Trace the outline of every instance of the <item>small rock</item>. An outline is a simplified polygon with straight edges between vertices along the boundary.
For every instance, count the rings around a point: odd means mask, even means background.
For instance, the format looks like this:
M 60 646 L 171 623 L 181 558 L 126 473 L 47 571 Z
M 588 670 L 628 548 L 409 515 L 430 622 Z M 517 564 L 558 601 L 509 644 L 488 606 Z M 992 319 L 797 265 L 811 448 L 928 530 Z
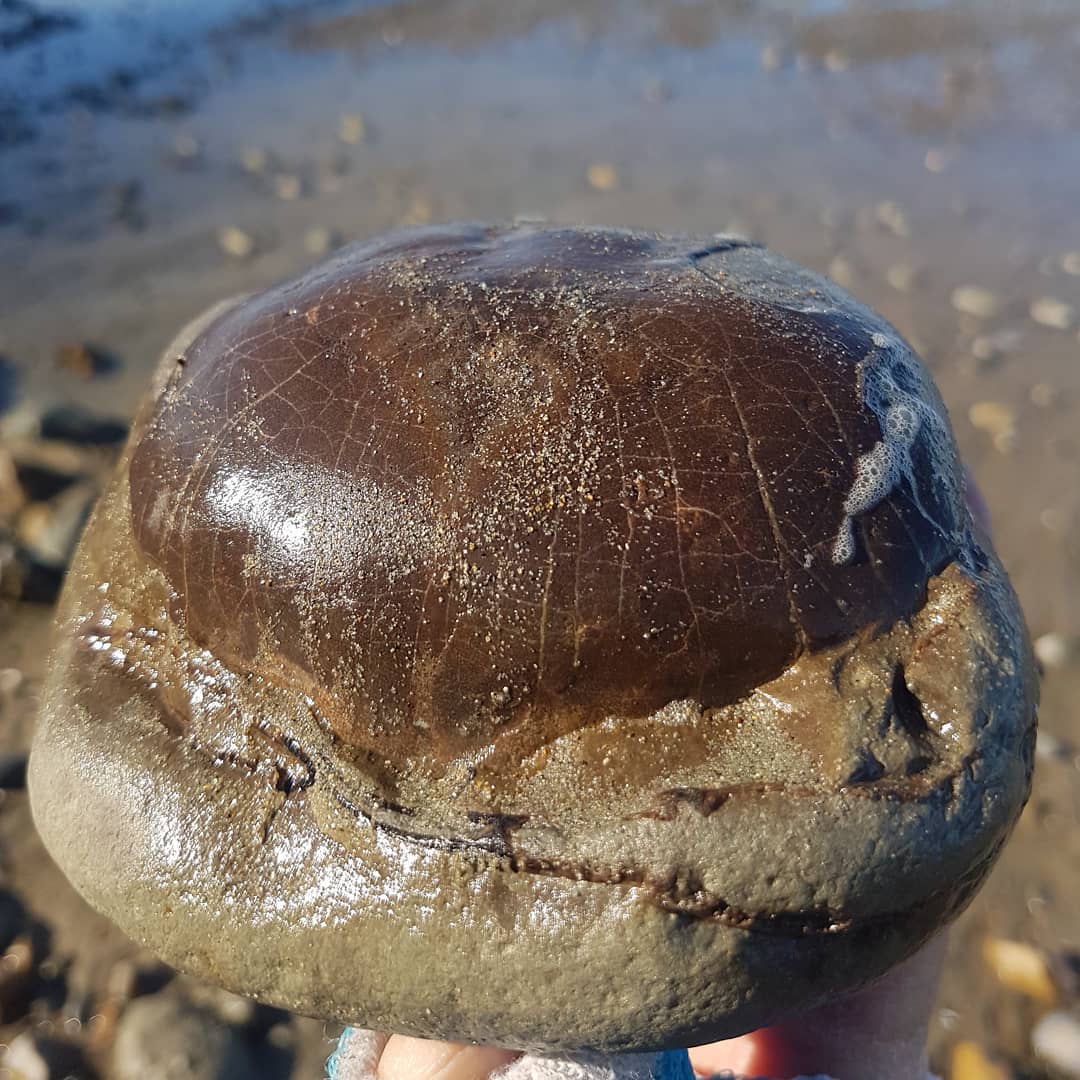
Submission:
M 1047 1006 L 1055 1004 L 1058 997 L 1044 954 L 1026 943 L 998 938 L 987 938 L 983 944 L 983 959 L 1001 985 Z
M 991 318 L 999 311 L 999 303 L 997 297 L 989 290 L 976 286 L 969 285 L 957 287 L 953 291 L 951 297 L 952 306 L 959 312 L 979 318 Z
M 960 1041 L 954 1046 L 951 1059 L 950 1080 L 1011 1080 L 1010 1073 L 1002 1066 L 994 1062 L 978 1044 L 968 1041 Z
M 1032 1046 L 1036 1054 L 1066 1077 L 1080 1078 L 1080 1018 L 1071 1013 L 1059 1011 L 1047 1014 L 1036 1024 L 1031 1036 Z
M 51 409 L 42 415 L 40 429 L 42 439 L 57 440 L 82 446 L 116 446 L 125 441 L 128 431 L 127 423 L 110 418 L 103 417 L 78 406 L 69 405 Z
M 10 523 L 15 517 L 26 501 L 26 496 L 19 480 L 14 461 L 9 453 L 4 447 L 0 446 L 0 525 Z
M 416 193 L 411 198 L 408 210 L 404 218 L 404 224 L 419 225 L 427 224 L 433 219 L 434 209 L 431 199 L 425 193 Z
M 931 149 L 926 152 L 924 159 L 924 166 L 926 170 L 935 173 L 943 173 L 948 166 L 948 157 L 944 151 L 937 149 Z
M 1075 276 L 1080 276 L 1080 251 L 1071 251 L 1062 255 L 1061 260 L 1061 266 L 1065 273 Z
M 23 684 L 25 680 L 23 673 L 17 668 L 9 667 L 0 669 L 0 702 L 11 699 Z
M 904 211 L 898 204 L 891 200 L 879 203 L 875 208 L 875 218 L 879 224 L 890 230 L 895 235 L 901 237 L 910 237 L 910 227 Z
M 917 270 L 909 263 L 898 263 L 889 266 L 886 272 L 886 281 L 893 288 L 901 292 L 910 292 L 917 280 Z
M 1015 448 L 1016 436 L 1016 418 L 1014 410 L 1006 404 L 993 401 L 980 401 L 971 405 L 968 411 L 969 420 L 975 428 L 990 435 L 997 450 L 1006 454 Z
M 6 791 L 25 790 L 28 760 L 28 754 L 24 752 L 1 752 L 0 757 L 0 790 Z
M 133 1000 L 120 1019 L 113 1048 L 113 1076 L 118 1080 L 253 1080 L 256 1074 L 252 1057 L 240 1035 L 208 1008 L 195 1005 L 176 994 L 162 993 Z
M 366 124 L 363 116 L 357 113 L 346 113 L 341 115 L 339 122 L 338 133 L 341 141 L 350 145 L 356 145 L 364 142 L 367 134 Z
M 223 253 L 235 258 L 242 259 L 250 257 L 255 251 L 255 240 L 250 234 L 237 227 L 227 226 L 219 229 L 217 234 L 218 244 Z
M 590 187 L 597 191 L 608 193 L 617 190 L 620 185 L 619 175 L 614 165 L 606 162 L 597 162 L 589 165 L 586 171 L 586 178 Z
M 30 1031 L 24 1032 L 14 1038 L 3 1055 L 3 1066 L 10 1071 L 17 1080 L 50 1080 L 50 1066 Z
M 115 458 L 115 447 L 73 445 L 68 441 L 44 439 L 34 436 L 17 436 L 8 440 L 7 447 L 23 489 L 28 498 L 35 500 L 49 498 L 79 478 L 102 474 Z
M 1037 382 L 1031 386 L 1029 393 L 1029 399 L 1037 406 L 1041 408 L 1048 408 L 1056 404 L 1060 396 L 1057 388 L 1051 384 L 1044 382 Z
M 88 379 L 111 372 L 118 366 L 116 359 L 111 353 L 87 343 L 63 343 L 58 346 L 56 352 L 56 366 L 82 379 Z
M 1075 757 L 1075 749 L 1063 740 L 1041 727 L 1037 732 L 1035 753 L 1038 759 L 1046 761 L 1069 762 Z
M 315 257 L 325 256 L 337 246 L 337 237 L 334 231 L 324 226 L 313 226 L 305 231 L 303 240 L 305 252 Z
M 20 935 L 10 943 L 0 960 L 0 1022 L 9 1023 L 25 1014 L 34 975 L 35 956 L 31 939 L 25 935 Z
M 1034 300 L 1030 305 L 1029 312 L 1032 319 L 1039 324 L 1053 329 L 1068 330 L 1073 324 L 1075 317 L 1075 310 L 1071 304 L 1051 297 L 1045 297 Z
M 1070 531 L 1070 519 L 1068 513 L 1057 507 L 1045 507 L 1039 513 L 1040 524 L 1049 532 L 1061 536 Z
M 828 276 L 841 287 L 846 289 L 851 288 L 854 283 L 855 277 L 854 269 L 850 261 L 843 255 L 837 255 L 830 262 L 827 269 Z
M 181 165 L 194 163 L 200 157 L 202 150 L 202 145 L 196 137 L 188 131 L 177 135 L 172 145 L 172 158 Z
M 985 363 L 996 359 L 1004 355 L 1014 352 L 1020 347 L 1022 340 L 1022 334 L 1017 329 L 1003 329 L 996 332 L 987 334 L 980 334 L 973 339 L 971 345 L 971 353 L 978 360 Z
M 241 165 L 245 171 L 255 175 L 263 174 L 268 168 L 270 163 L 270 156 L 266 150 L 258 147 L 247 147 L 241 153 Z
M 1069 641 L 1063 634 L 1056 632 L 1048 632 L 1037 637 L 1033 644 L 1035 654 L 1044 669 L 1051 670 L 1063 667 L 1068 661 L 1073 650 Z
M 769 44 L 763 47 L 759 55 L 759 61 L 761 69 L 767 73 L 772 73 L 779 70 L 782 66 L 784 61 L 783 53 L 781 47 L 775 44 Z
M 0 531 L 0 602 L 21 597 L 24 588 L 25 574 L 14 544 Z
M 303 186 L 300 177 L 292 174 L 280 174 L 274 178 L 274 186 L 275 192 L 279 198 L 285 201 L 294 201 L 300 197 L 303 191 Z
M 18 517 L 15 528 L 15 537 L 32 561 L 41 566 L 60 569 L 68 565 L 98 492 L 98 486 L 88 482 L 74 485 L 47 502 L 30 504 Z
M 823 59 L 823 65 L 826 70 L 832 73 L 839 73 L 847 70 L 851 64 L 850 56 L 842 51 L 833 49 L 826 52 Z
M 13 1080 L 69 1080 L 87 1075 L 86 1066 L 79 1048 L 70 1042 L 44 1034 L 26 1031 L 14 1038 L 0 1061 L 4 1067 L 0 1074 L 6 1077 L 5 1070 L 9 1071 Z
M 256 1018 L 259 1006 L 252 1000 L 216 987 L 200 986 L 197 991 L 194 985 L 189 988 L 194 1000 L 200 1005 L 204 1005 L 213 1010 L 221 1020 L 234 1027 L 244 1027 L 252 1025 Z

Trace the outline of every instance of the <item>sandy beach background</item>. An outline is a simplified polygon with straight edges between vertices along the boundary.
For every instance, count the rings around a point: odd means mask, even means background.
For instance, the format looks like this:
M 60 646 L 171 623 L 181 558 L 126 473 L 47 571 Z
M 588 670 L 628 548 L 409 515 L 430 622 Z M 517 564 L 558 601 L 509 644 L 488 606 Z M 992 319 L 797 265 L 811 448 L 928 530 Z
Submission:
M 1080 1076 L 1080 535 L 1080 6 L 1072 0 L 681 0 L 419 0 L 398 4 L 0 0 L 0 1044 L 0 1077 L 317 1078 L 336 1031 L 173 977 L 82 904 L 44 854 L 28 813 L 23 771 L 48 644 L 49 611 L 79 527 L 160 352 L 177 328 L 216 299 L 268 285 L 349 242 L 403 223 L 524 216 L 690 232 L 739 231 L 827 274 L 886 315 L 919 350 L 944 393 L 962 450 L 988 500 L 1000 553 L 1021 596 L 1045 674 L 1037 777 L 1031 802 L 988 886 L 957 926 L 932 1031 L 933 1065 L 954 1080 Z

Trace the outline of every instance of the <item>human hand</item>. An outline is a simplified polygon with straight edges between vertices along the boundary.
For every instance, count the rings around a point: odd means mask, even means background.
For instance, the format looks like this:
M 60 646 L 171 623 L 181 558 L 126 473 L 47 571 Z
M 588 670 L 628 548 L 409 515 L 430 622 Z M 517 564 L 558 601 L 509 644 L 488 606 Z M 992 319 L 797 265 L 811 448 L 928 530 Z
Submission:
M 689 1056 L 695 1074 L 704 1078 L 718 1073 L 779 1078 L 823 1074 L 842 1080 L 923 1080 L 926 1074 L 926 1034 L 941 969 L 945 937 L 942 933 L 914 956 L 869 986 L 847 997 L 739 1038 L 691 1049 Z M 521 1059 L 521 1054 L 495 1048 L 439 1042 L 398 1035 L 368 1040 L 365 1059 L 350 1060 L 346 1052 L 333 1075 L 334 1080 L 497 1080 L 500 1069 Z M 616 1056 L 596 1077 L 618 1077 Z M 587 1070 L 574 1074 L 585 1080 Z

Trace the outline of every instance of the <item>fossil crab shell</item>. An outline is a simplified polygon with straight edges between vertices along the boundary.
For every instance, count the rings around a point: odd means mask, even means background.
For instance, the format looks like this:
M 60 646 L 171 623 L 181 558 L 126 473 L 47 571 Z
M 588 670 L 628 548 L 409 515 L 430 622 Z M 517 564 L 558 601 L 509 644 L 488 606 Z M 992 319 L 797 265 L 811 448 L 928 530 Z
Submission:
M 944 408 L 922 365 L 890 326 L 828 282 L 759 247 L 728 238 L 670 239 L 617 230 L 461 225 L 403 232 L 349 248 L 297 279 L 214 312 L 166 354 L 121 463 L 86 532 L 61 601 L 56 648 L 30 768 L 34 816 L 51 853 L 89 901 L 172 964 L 268 1002 L 373 1028 L 531 1048 L 657 1049 L 734 1035 L 867 981 L 915 949 L 971 897 L 1019 813 L 1029 788 L 1036 695 L 1029 646 L 1014 594 L 965 504 L 962 474 Z

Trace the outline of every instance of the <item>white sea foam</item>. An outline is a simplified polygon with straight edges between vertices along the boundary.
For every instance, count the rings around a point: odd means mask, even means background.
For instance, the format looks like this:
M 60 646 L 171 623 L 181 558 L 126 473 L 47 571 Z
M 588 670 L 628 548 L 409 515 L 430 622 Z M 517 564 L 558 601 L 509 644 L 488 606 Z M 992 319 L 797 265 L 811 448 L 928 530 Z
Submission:
M 856 461 L 855 478 L 843 505 L 844 514 L 833 546 L 832 559 L 837 566 L 850 562 L 856 553 L 855 518 L 879 506 L 900 484 L 905 484 L 912 501 L 926 519 L 951 532 L 956 523 L 942 521 L 928 510 L 923 501 L 911 452 L 920 438 L 930 461 L 931 479 L 939 500 L 950 507 L 959 505 L 962 493 L 955 447 L 945 412 L 929 376 L 913 353 L 897 338 L 877 331 L 872 336 L 873 348 L 859 367 L 864 401 L 879 423 L 883 438 Z

